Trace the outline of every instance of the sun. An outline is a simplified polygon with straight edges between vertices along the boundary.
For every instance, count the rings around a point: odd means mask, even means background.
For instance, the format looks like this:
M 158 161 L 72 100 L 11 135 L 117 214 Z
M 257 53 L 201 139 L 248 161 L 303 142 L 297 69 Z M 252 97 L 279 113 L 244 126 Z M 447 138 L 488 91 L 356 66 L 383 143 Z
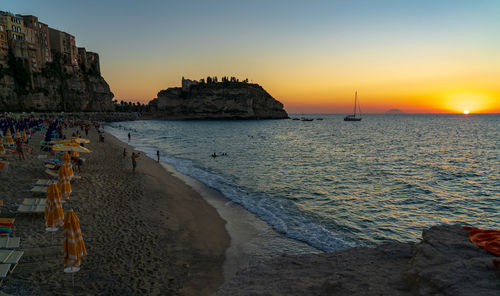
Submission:
M 464 109 L 463 114 L 468 115 L 469 114 L 469 110 L 465 110 Z

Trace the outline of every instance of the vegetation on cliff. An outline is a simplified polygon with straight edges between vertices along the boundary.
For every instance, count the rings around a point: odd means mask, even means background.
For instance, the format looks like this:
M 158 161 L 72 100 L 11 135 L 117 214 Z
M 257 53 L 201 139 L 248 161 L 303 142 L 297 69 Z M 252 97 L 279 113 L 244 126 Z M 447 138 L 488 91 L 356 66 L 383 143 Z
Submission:
M 8 67 L 0 69 L 0 111 L 104 111 L 113 110 L 114 106 L 112 101 L 113 95 L 108 85 L 97 69 L 91 67 L 87 70 L 83 64 L 76 68 L 69 65 L 59 53 L 54 54 L 52 61 L 45 64 L 40 72 L 31 73 L 25 61 L 9 53 L 8 58 Z

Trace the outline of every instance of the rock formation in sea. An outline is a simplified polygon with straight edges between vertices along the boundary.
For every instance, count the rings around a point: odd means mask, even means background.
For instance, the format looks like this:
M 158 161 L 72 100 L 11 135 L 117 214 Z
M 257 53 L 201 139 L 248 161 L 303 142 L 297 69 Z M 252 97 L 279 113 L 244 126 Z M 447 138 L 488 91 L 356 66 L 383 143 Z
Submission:
M 109 86 L 99 72 L 79 68 L 75 68 L 62 62 L 62 58 L 56 56 L 53 62 L 47 63 L 41 72 L 31 73 L 24 69 L 22 62 L 17 62 L 17 68 L 14 64 L 11 68 L 0 69 L 0 111 L 105 111 L 114 110 L 114 105 L 112 99 L 114 96 Z
M 283 104 L 275 99 L 258 84 L 249 83 L 246 81 L 240 82 L 235 79 L 225 79 L 221 82 L 212 81 L 200 82 L 190 80 L 182 78 L 182 87 L 175 87 L 162 90 L 158 93 L 157 98 L 151 101 L 149 105 L 153 107 L 152 117 L 166 119 L 275 119 L 288 118 L 288 115 L 283 108 Z
M 234 277 L 219 288 L 215 295 L 392 295 L 478 295 L 489 296 L 498 295 L 500 288 L 500 269 L 496 268 L 492 258 L 498 258 L 470 242 L 467 231 L 456 225 L 452 226 L 435 226 L 423 231 L 423 239 L 419 244 L 389 243 L 375 248 L 359 247 L 331 253 L 300 255 L 294 256 L 286 255 L 255 263 L 248 268 L 239 272 Z

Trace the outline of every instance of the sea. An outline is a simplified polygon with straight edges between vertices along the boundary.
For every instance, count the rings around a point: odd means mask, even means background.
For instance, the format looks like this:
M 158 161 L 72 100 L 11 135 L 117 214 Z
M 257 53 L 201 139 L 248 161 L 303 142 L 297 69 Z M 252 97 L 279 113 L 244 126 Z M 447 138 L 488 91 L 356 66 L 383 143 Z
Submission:
M 170 164 L 179 172 L 195 179 L 220 192 L 230 201 L 238 204 L 258 217 L 279 233 L 323 251 L 334 251 L 356 246 L 372 246 L 387 242 L 417 242 L 421 237 L 422 230 L 434 225 L 457 224 L 492 229 L 500 229 L 500 114 L 445 115 L 425 114 L 364 115 L 361 122 L 343 122 L 343 115 L 308 115 L 292 114 L 292 118 L 309 117 L 314 121 L 286 119 L 278 120 L 217 120 L 135 121 L 110 123 L 105 129 L 124 142 L 128 142 L 127 135 L 131 134 L 131 144 L 151 157 L 156 159 L 156 150 L 160 151 L 161 161 Z

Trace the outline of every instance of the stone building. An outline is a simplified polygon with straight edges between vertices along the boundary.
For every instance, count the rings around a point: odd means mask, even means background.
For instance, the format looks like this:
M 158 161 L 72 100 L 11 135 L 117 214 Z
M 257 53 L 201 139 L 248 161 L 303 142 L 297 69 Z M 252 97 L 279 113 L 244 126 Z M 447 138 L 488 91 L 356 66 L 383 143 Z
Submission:
M 186 79 L 183 76 L 182 78 L 182 90 L 184 91 L 188 91 L 191 86 L 194 85 L 198 85 L 199 83 L 199 82 L 194 80 Z
M 25 38 L 27 43 L 28 53 L 28 62 L 29 68 L 31 72 L 39 72 L 41 69 L 43 65 L 39 62 L 38 53 L 38 41 L 35 36 L 35 30 L 31 28 L 27 27 L 25 27 Z
M 33 72 L 40 71 L 46 63 L 52 61 L 50 49 L 49 30 L 49 26 L 39 21 L 37 17 L 32 15 L 22 15 L 26 32 L 26 37 L 28 44 L 28 48 L 31 55 L 30 43 L 35 45 L 35 51 L 34 49 L 35 57 L 36 61 L 30 63 Z M 30 40 L 30 33 L 33 37 L 33 40 Z M 32 60 L 32 56 L 30 56 L 30 61 Z
M 77 47 L 78 56 L 77 54 L 77 56 L 78 64 L 81 70 L 88 71 L 87 54 L 86 49 L 83 47 Z
M 50 47 L 52 54 L 60 53 L 63 59 L 64 64 L 70 65 L 78 69 L 78 55 L 77 48 L 75 44 L 75 37 L 65 32 L 54 29 L 49 27 L 49 33 Z
M 88 68 L 88 71 L 91 71 L 94 75 L 98 76 L 101 75 L 100 68 L 100 62 L 98 53 L 92 52 L 86 52 L 86 56 Z
M 28 48 L 27 43 L 25 39 L 25 31 L 23 18 L 19 16 L 13 14 L 9 12 L 0 11 L 0 20 L 5 26 L 7 34 L 8 44 L 10 49 L 15 57 L 27 60 L 29 55 L 28 54 Z
M 5 24 L 2 22 L 0 22 L 0 64 L 2 67 L 6 67 L 7 65 L 8 45 L 8 39 Z

